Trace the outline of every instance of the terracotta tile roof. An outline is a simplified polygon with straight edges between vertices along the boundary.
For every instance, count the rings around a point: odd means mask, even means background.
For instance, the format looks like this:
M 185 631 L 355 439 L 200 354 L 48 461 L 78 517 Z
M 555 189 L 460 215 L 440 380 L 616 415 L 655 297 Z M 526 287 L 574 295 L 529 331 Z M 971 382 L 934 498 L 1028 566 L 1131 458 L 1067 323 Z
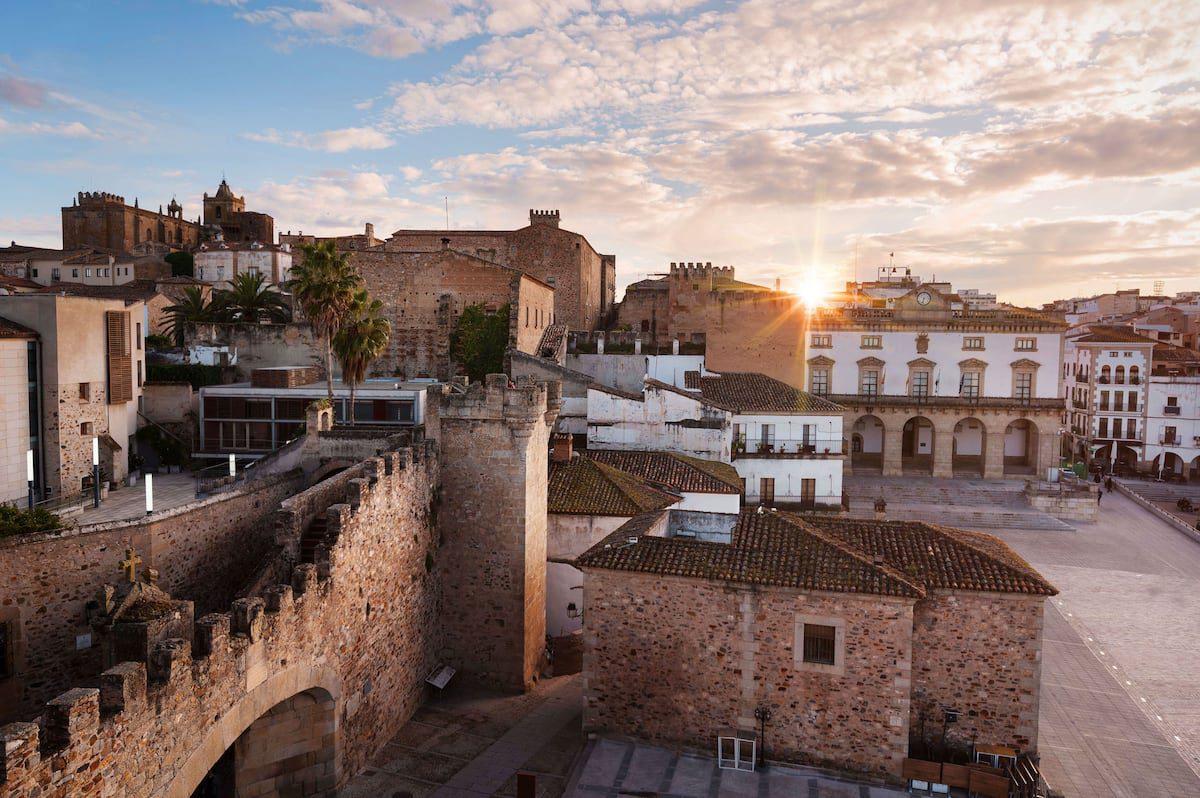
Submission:
M 736 407 L 731 405 L 703 395 L 698 390 L 688 390 L 653 378 L 645 377 L 643 385 L 678 394 L 701 404 L 736 413 Z
M 1088 333 L 1074 339 L 1075 342 L 1084 343 L 1154 343 L 1153 339 L 1148 338 L 1135 332 L 1132 327 L 1113 325 L 1089 325 Z
M 700 390 L 701 386 L 701 376 L 699 370 L 693 371 L 686 371 L 684 375 L 685 381 L 685 388 L 692 390 Z
M 790 514 L 745 510 L 739 515 L 730 544 L 643 535 L 663 517 L 664 510 L 636 517 L 577 558 L 578 566 L 837 592 L 862 593 L 920 598 L 935 588 L 1054 596 L 1058 591 L 1000 540 L 989 535 L 915 522 L 855 521 L 832 518 L 802 518 Z M 627 542 L 637 534 L 636 543 Z
M 0 275 L 0 286 L 12 288 L 20 288 L 36 290 L 42 289 L 43 285 L 34 281 L 25 278 L 6 275 Z
M 37 338 L 39 333 L 18 323 L 0 317 L 0 338 L 6 339 L 23 338 Z
M 588 390 L 594 390 L 627 399 L 641 402 L 645 400 L 642 394 L 623 390 L 594 381 L 588 384 Z
M 589 458 L 637 476 L 653 484 L 677 492 L 741 494 L 741 482 L 738 473 L 730 464 L 690 457 L 672 452 L 648 451 L 589 450 L 585 453 Z
M 116 285 L 92 285 L 69 282 L 57 282 L 44 288 L 42 292 L 50 294 L 64 294 L 71 296 L 112 299 L 119 299 L 130 302 L 147 300 L 160 293 L 153 280 L 139 279 Z
M 1163 343 L 1157 343 L 1153 350 L 1153 361 L 1164 361 L 1191 362 L 1196 361 L 1200 361 L 1200 352 L 1171 344 Z
M 717 376 L 704 375 L 700 379 L 700 389 L 705 398 L 732 408 L 741 413 L 761 413 L 765 412 L 841 414 L 842 407 L 830 401 L 795 388 L 788 384 L 760 373 L 738 372 L 725 372 Z
M 647 482 L 633 475 L 579 455 L 568 462 L 552 462 L 550 467 L 547 504 L 549 513 L 618 516 L 634 516 L 647 511 L 662 509 L 680 501 L 680 497 L 670 495 L 654 488 Z
M 644 290 L 669 291 L 669 283 L 667 278 L 658 278 L 656 279 L 646 279 L 632 283 L 626 287 L 626 291 L 633 290 Z

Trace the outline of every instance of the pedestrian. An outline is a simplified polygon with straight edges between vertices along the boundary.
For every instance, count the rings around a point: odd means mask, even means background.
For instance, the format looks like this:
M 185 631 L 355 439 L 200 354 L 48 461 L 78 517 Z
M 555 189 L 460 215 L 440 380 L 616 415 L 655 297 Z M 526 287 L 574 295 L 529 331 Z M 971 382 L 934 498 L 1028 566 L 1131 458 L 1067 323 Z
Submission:
M 1098 505 L 1100 505 L 1102 498 L 1103 494 L 1103 490 L 1098 490 L 1097 493 L 1097 499 Z
M 1106 490 L 1109 494 L 1113 491 L 1113 480 L 1110 474 L 1110 476 L 1106 478 L 1105 485 Z

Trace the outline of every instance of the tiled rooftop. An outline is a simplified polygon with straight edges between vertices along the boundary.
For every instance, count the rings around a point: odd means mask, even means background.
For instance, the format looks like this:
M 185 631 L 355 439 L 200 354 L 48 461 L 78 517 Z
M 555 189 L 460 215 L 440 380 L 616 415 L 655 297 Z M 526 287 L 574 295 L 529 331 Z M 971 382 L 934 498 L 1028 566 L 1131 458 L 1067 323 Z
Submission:
M 548 513 L 591 515 L 634 516 L 647 511 L 662 509 L 678 502 L 680 498 L 655 489 L 647 482 L 633 475 L 583 456 L 577 456 L 566 462 L 552 462 L 550 466 L 547 505 Z
M 703 493 L 741 493 L 741 481 L 737 472 L 730 464 L 690 457 L 672 452 L 604 450 L 589 450 L 585 453 L 589 458 L 641 478 L 649 482 L 676 492 Z
M 706 375 L 699 378 L 699 387 L 704 398 L 744 413 L 759 413 L 766 412 L 840 414 L 843 410 L 840 406 L 823 398 L 797 389 L 786 383 L 763 374 L 746 372 L 724 372 L 718 376 Z
M 38 332 L 17 323 L 0 317 L 0 338 L 6 339 L 21 338 L 37 338 Z
M 1002 541 L 989 535 L 916 522 L 854 521 L 832 518 L 802 518 L 787 513 L 744 510 L 738 518 L 730 544 L 707 542 L 688 538 L 645 535 L 663 518 L 664 510 L 635 517 L 576 559 L 579 566 L 814 590 L 921 598 L 932 588 L 1043 595 L 1054 595 L 1058 591 Z

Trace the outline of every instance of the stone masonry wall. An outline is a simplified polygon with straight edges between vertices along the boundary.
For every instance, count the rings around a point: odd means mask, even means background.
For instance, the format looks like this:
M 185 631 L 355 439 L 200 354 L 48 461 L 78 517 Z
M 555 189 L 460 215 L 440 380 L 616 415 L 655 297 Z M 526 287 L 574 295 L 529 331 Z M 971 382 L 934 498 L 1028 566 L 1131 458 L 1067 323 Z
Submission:
M 439 565 L 429 568 L 426 555 L 437 545 L 431 504 L 437 477 L 437 457 L 429 444 L 367 460 L 363 478 L 351 481 L 343 502 L 327 509 L 334 540 L 326 561 L 296 567 L 290 584 L 270 587 L 261 598 L 238 599 L 229 612 L 205 615 L 196 622 L 194 640 L 170 640 L 157 645 L 148 663 L 123 663 L 100 675 L 97 688 L 77 688 L 52 701 L 40 725 L 19 722 L 0 729 L 5 754 L 0 772 L 0 797 L 89 798 L 100 796 L 187 798 L 221 756 L 255 721 L 298 694 L 327 695 L 334 701 L 334 757 L 312 786 L 312 794 L 327 795 L 366 764 L 414 713 L 440 643 Z M 277 745 L 289 745 L 282 728 Z
M 442 469 L 440 524 L 443 544 L 438 555 L 438 567 L 444 569 L 446 659 L 472 679 L 513 689 L 527 689 L 536 679 L 545 634 L 546 482 L 548 446 L 561 395 L 558 383 L 507 388 L 505 375 L 488 375 L 486 385 L 473 384 L 466 393 L 441 395 L 437 414 L 439 419 Z
M 240 585 L 256 569 L 274 541 L 270 518 L 279 502 L 303 486 L 303 480 L 295 474 L 249 483 L 249 490 L 225 494 L 131 522 L 102 524 L 72 529 L 62 534 L 0 539 L 0 619 L 14 623 L 19 640 L 13 651 L 14 677 L 0 681 L 0 722 L 36 712 L 48 699 L 80 680 L 95 674 L 99 661 L 99 651 L 78 638 L 91 632 L 85 606 L 105 584 L 118 581 L 125 548 L 132 544 L 146 565 L 160 570 L 160 586 L 180 597 L 192 599 L 201 614 L 227 605 Z
M 949 727 L 948 738 L 967 746 L 976 732 L 978 743 L 1010 745 L 1022 750 L 1037 749 L 1044 597 L 984 593 L 939 591 L 917 603 L 914 620 L 912 729 L 919 729 L 920 713 L 924 712 L 927 734 L 940 734 L 942 705 L 957 708 L 962 713 L 959 722 Z
M 911 601 L 877 596 L 805 593 L 780 588 L 744 589 L 716 582 L 586 568 L 584 579 L 584 730 L 622 733 L 660 742 L 682 743 L 710 750 L 718 734 L 730 728 L 755 729 L 754 708 L 766 704 L 773 712 L 766 734 L 773 759 L 804 761 L 897 778 L 907 749 L 912 615 Z M 839 619 L 843 626 L 841 672 L 796 662 L 797 622 L 802 617 Z
M 67 383 L 53 387 L 45 386 L 43 392 L 43 426 L 46 442 L 43 448 L 46 459 L 44 470 L 46 484 L 55 496 L 77 494 L 83 489 L 83 478 L 92 474 L 92 452 L 91 437 L 109 433 L 108 407 L 104 382 L 91 382 L 88 389 L 88 399 L 80 398 L 79 383 Z M 106 463 L 107 448 L 101 444 L 101 464 Z M 91 425 L 90 434 L 83 434 L 81 425 L 86 422 Z M 114 406 L 111 411 L 118 412 L 124 406 Z M 125 446 L 127 442 L 118 440 L 119 445 Z

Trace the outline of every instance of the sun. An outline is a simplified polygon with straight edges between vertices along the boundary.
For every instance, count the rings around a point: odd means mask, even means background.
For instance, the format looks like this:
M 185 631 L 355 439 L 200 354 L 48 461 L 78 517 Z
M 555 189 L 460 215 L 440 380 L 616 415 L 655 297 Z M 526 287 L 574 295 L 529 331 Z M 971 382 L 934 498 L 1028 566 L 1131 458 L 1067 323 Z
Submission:
M 832 287 L 829 282 L 824 271 L 813 268 L 809 268 L 790 277 L 787 282 L 788 291 L 798 297 L 803 304 L 810 310 L 822 306 L 829 298 L 832 292 Z

